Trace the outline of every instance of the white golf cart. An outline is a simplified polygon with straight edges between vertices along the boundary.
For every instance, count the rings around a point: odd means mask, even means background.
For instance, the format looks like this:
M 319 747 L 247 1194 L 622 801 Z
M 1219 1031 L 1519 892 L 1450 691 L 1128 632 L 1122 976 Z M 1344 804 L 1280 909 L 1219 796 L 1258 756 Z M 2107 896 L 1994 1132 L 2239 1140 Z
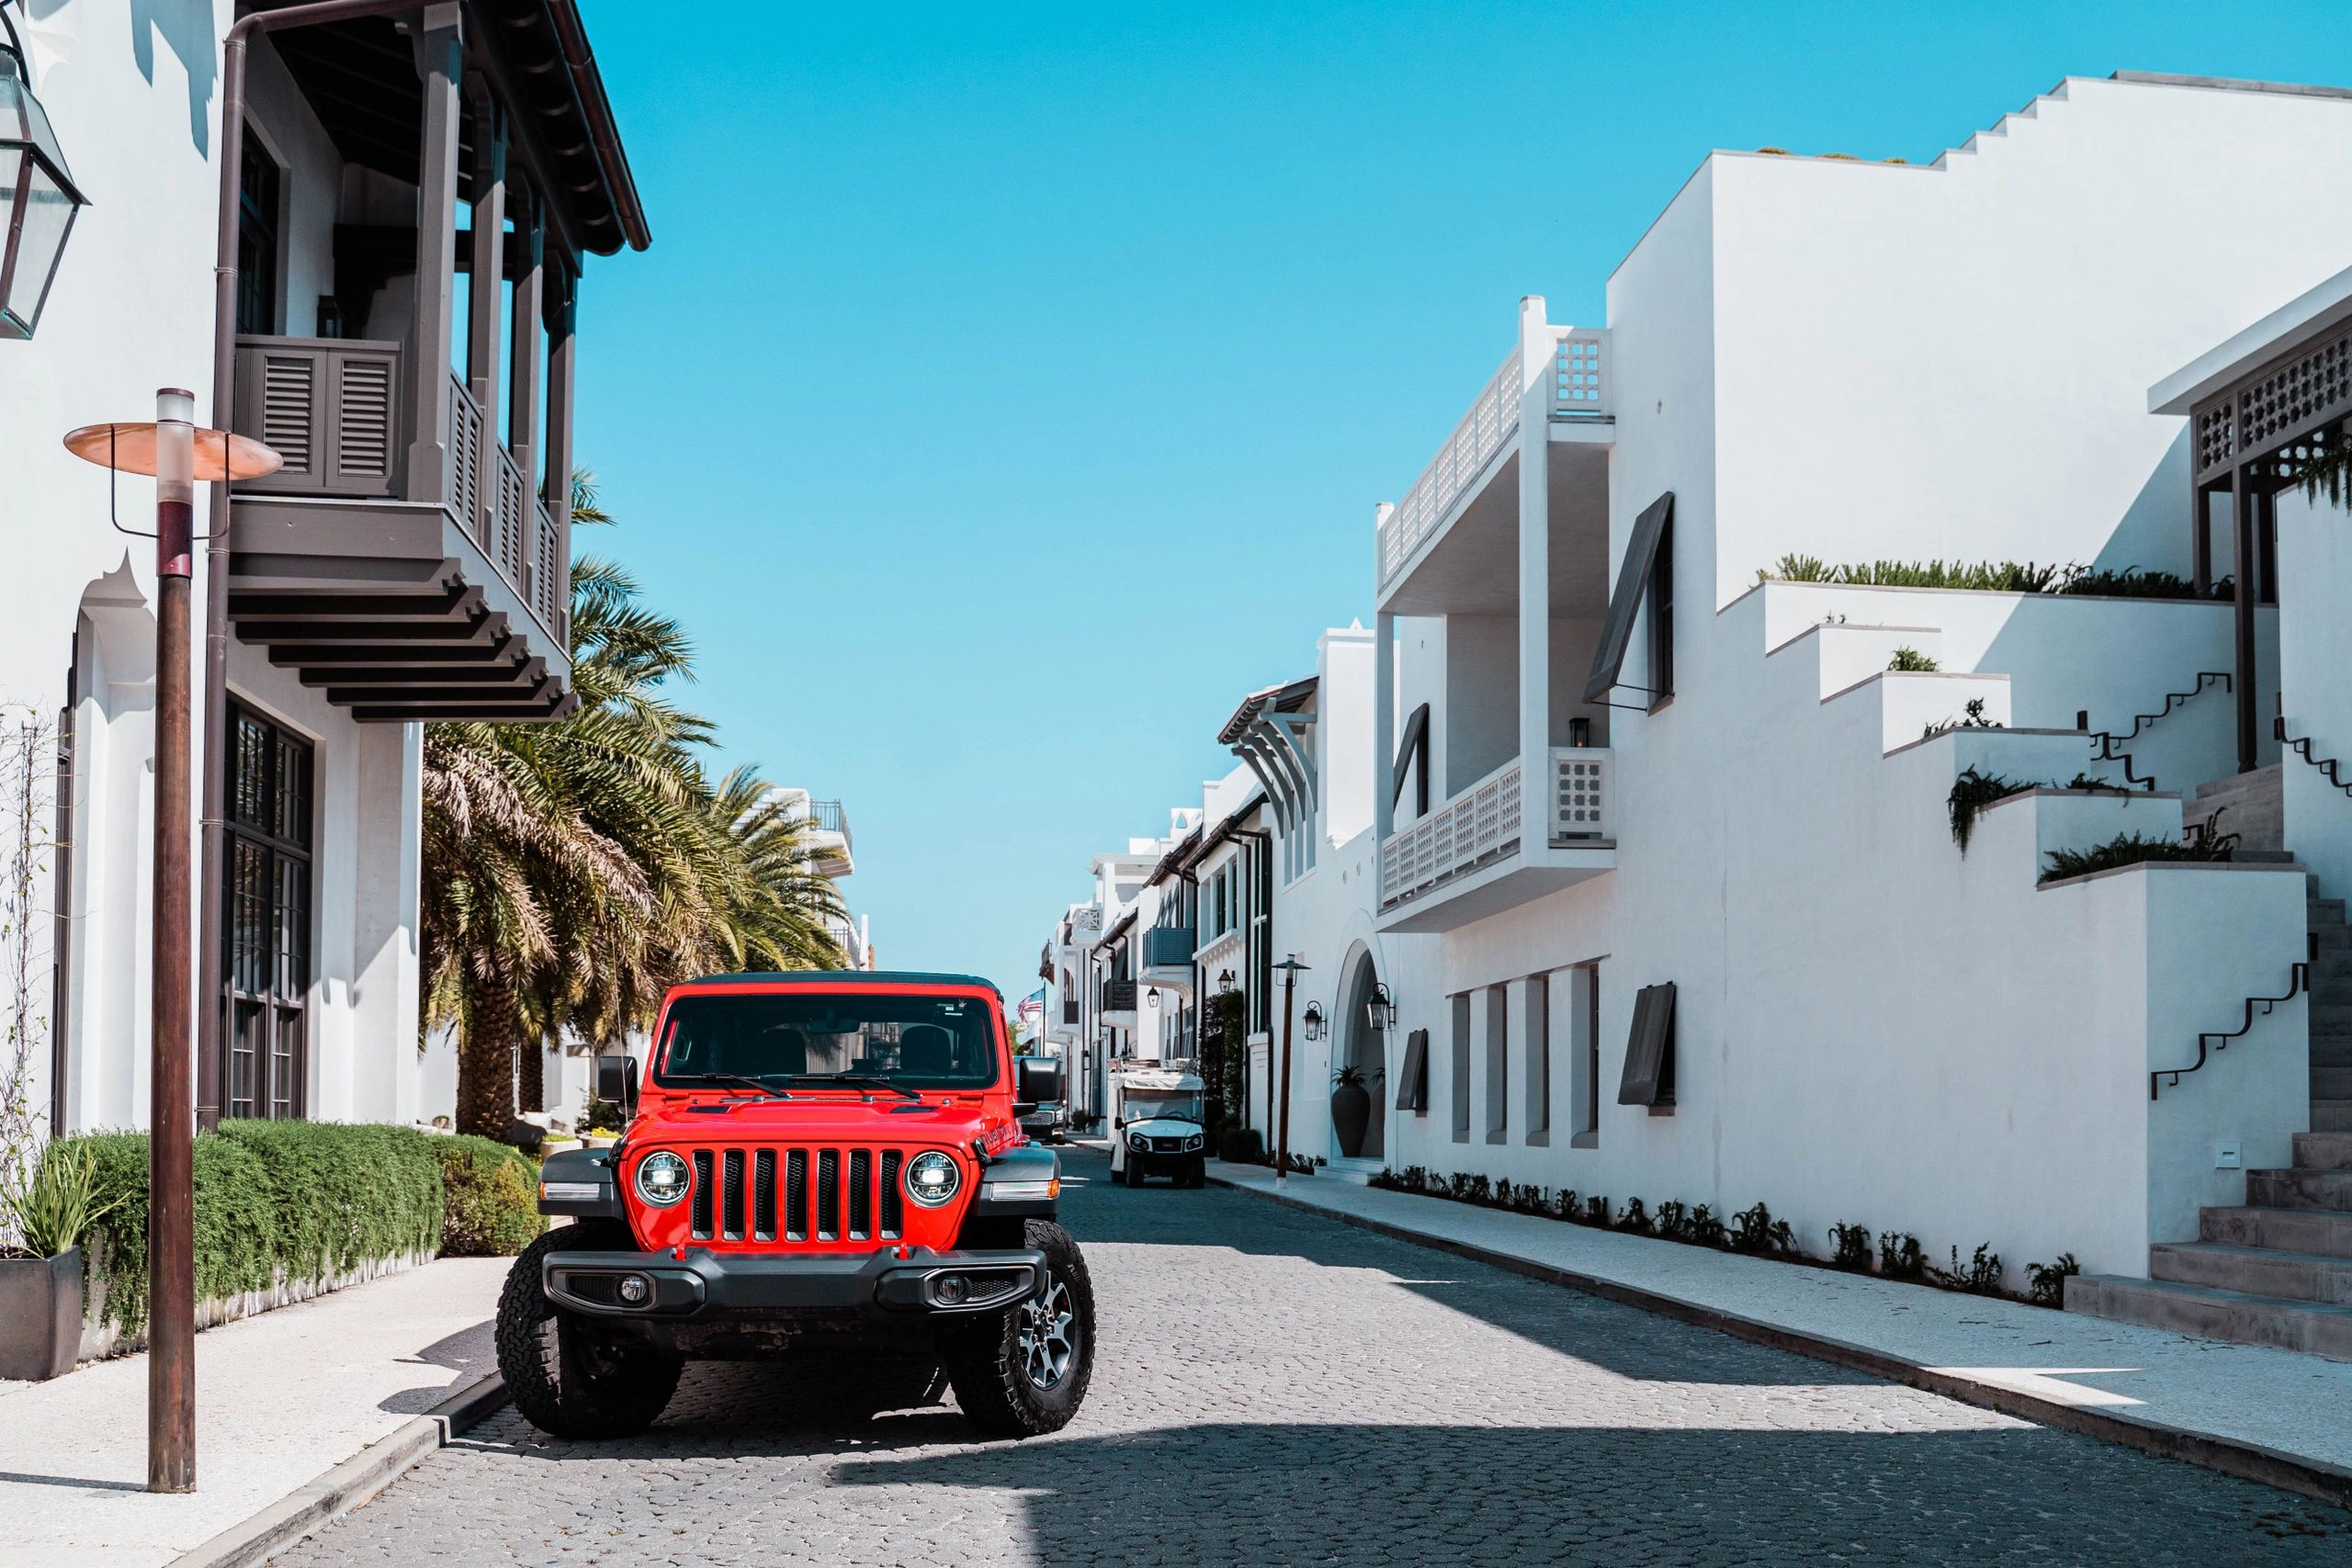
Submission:
M 1170 1177 L 1180 1186 L 1200 1188 L 1205 1182 L 1205 1133 L 1203 1105 L 1204 1081 L 1194 1073 L 1155 1067 L 1119 1069 L 1112 1078 L 1114 1096 L 1112 1160 L 1114 1178 L 1133 1188 L 1153 1176 Z

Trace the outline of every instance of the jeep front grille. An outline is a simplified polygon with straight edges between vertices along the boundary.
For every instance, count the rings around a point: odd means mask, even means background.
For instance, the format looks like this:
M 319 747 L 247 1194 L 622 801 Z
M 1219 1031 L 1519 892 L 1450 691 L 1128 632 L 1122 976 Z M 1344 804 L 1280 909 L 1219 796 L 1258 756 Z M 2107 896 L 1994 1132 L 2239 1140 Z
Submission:
M 690 1201 L 691 1239 L 794 1243 L 899 1239 L 905 1208 L 899 1182 L 906 1154 L 900 1149 L 763 1147 L 695 1150 L 691 1156 L 695 1184 Z

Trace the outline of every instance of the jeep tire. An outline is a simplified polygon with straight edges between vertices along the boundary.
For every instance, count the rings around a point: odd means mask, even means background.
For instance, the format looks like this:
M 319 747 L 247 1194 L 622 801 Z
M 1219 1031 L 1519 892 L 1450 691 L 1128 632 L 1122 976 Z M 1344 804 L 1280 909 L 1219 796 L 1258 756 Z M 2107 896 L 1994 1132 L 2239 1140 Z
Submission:
M 494 1337 L 497 1362 L 515 1407 L 532 1425 L 558 1438 L 597 1441 L 642 1432 L 662 1414 L 677 1386 L 684 1364 L 605 1326 L 560 1310 L 545 1296 L 541 1262 L 548 1253 L 562 1250 L 632 1250 L 635 1245 L 626 1227 L 608 1221 L 585 1221 L 549 1231 L 532 1242 L 516 1258 L 500 1294 Z
M 1025 1224 L 1025 1246 L 1045 1253 L 1046 1278 L 1041 1294 L 1004 1313 L 956 1325 L 941 1334 L 941 1349 L 950 1383 L 967 1420 L 982 1436 L 1021 1438 L 1057 1431 L 1073 1417 L 1083 1400 L 1091 1376 L 1094 1318 L 1090 1277 L 1076 1241 L 1057 1223 L 1032 1220 Z

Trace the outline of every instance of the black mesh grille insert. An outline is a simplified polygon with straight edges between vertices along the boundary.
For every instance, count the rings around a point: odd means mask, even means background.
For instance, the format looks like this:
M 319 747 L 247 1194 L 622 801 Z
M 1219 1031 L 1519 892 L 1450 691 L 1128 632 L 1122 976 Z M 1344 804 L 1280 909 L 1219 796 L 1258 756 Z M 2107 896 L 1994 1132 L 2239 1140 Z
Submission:
M 786 1155 L 786 1219 L 787 1239 L 795 1241 L 806 1240 L 810 1233 L 808 1198 L 808 1157 L 807 1150 L 792 1149 Z
M 752 1220 L 754 1239 L 763 1241 L 775 1239 L 776 1212 L 775 1184 L 775 1152 L 770 1149 L 759 1149 L 754 1156 L 752 1191 Z
M 903 1223 L 903 1199 L 900 1188 L 900 1174 L 903 1157 L 899 1150 L 886 1150 L 880 1156 L 880 1235 L 883 1239 L 896 1239 L 901 1235 Z
M 728 1240 L 742 1240 L 745 1233 L 744 1171 L 743 1150 L 729 1149 L 723 1153 L 722 1215 L 723 1237 Z
M 825 1148 L 818 1153 L 817 1200 L 817 1234 L 820 1240 L 839 1239 L 841 1225 L 841 1189 L 839 1151 Z
M 871 1150 L 858 1149 L 851 1151 L 849 1157 L 849 1235 L 854 1239 L 867 1239 L 871 1236 L 873 1218 L 873 1166 Z
M 693 1152 L 693 1190 L 690 1201 L 690 1221 L 691 1234 L 695 1239 L 711 1239 L 713 1232 L 713 1155 L 708 1149 Z

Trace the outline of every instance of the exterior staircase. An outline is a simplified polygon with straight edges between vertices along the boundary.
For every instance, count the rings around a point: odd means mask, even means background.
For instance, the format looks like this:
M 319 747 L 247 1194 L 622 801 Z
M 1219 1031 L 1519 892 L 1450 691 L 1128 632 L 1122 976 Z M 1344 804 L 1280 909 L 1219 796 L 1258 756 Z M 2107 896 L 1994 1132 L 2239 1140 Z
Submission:
M 2283 792 L 2280 763 L 2227 777 L 2199 786 L 2193 801 L 2184 803 L 2183 820 L 2192 829 L 2212 822 L 2216 832 L 2239 836 L 2240 859 L 2285 860 Z
M 2321 898 L 2314 877 L 2308 908 L 2311 967 L 2309 1004 L 2312 1131 L 2294 1135 L 2291 1168 L 2247 1171 L 2245 1204 L 2201 1210 L 2198 1241 L 2152 1246 L 2148 1280 L 2085 1275 L 2066 1281 L 2066 1310 L 2193 1335 L 2352 1360 L 2352 936 L 2344 899 Z M 2267 844 L 2256 840 L 2266 820 L 2260 785 L 2229 789 L 2260 775 L 2249 774 L 2199 792 L 2198 806 L 2248 807 L 2244 816 L 2224 815 L 2222 831 L 2241 831 L 2265 859 L 2278 852 L 2274 815 Z M 2267 770 L 2270 807 L 2275 810 L 2278 782 L 2276 768 Z

